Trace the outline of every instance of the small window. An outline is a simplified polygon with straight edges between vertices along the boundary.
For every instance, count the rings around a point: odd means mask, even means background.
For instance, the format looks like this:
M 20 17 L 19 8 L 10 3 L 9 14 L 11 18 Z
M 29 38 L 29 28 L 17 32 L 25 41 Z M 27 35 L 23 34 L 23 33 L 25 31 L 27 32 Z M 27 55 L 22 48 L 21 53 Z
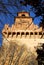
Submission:
M 33 35 L 33 32 L 30 32 L 30 35 Z
M 35 32 L 35 35 L 37 35 L 37 32 Z
M 11 32 L 8 32 L 8 35 L 11 35 Z
M 22 16 L 25 16 L 25 14 L 22 14 Z
M 29 32 L 26 32 L 26 35 L 29 35 Z
M 21 35 L 24 35 L 26 33 L 22 32 Z
M 6 34 L 7 34 L 7 32 L 3 32 Z
M 14 32 L 11 34 L 15 35 L 17 33 Z
M 17 35 L 20 35 L 20 32 L 17 32 Z
M 39 32 L 39 35 L 42 35 L 42 32 Z

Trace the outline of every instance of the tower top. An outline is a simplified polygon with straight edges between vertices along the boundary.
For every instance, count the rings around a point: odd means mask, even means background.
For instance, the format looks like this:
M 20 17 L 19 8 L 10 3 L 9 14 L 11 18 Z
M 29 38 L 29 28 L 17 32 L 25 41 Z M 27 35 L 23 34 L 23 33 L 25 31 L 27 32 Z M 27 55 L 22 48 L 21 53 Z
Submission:
M 18 17 L 22 17 L 20 16 L 25 17 L 29 17 L 29 13 L 24 11 L 24 9 L 22 12 L 18 12 Z

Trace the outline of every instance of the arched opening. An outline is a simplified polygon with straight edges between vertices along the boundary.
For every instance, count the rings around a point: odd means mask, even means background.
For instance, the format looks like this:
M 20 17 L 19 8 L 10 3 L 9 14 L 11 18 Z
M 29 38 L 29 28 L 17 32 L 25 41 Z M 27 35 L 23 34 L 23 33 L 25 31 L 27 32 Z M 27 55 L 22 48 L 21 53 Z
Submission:
M 8 36 L 7 32 L 3 32 L 2 35 L 7 38 Z
M 22 14 L 22 16 L 25 16 L 25 14 Z
M 29 32 L 26 32 L 26 35 L 29 35 Z
M 42 32 L 39 32 L 39 35 L 42 35 Z
M 11 35 L 11 32 L 8 32 L 8 35 Z
M 5 34 L 7 34 L 7 32 L 2 32 Z
M 33 32 L 30 32 L 30 35 L 33 35 Z
M 21 32 L 21 35 L 25 35 L 25 33 L 23 32 Z
M 16 32 L 12 32 L 12 38 L 15 34 L 16 36 Z
M 20 32 L 17 32 L 17 36 L 20 35 Z
M 37 32 L 34 32 L 35 35 L 37 35 Z

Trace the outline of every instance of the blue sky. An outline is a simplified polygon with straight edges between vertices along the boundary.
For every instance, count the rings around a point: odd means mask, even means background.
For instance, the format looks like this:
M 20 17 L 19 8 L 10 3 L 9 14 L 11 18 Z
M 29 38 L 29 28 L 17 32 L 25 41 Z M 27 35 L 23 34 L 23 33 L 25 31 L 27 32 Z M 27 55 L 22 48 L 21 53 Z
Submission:
M 16 4 L 15 6 L 5 5 L 6 7 L 7 8 L 3 8 L 3 5 L 0 4 L 0 10 L 5 11 L 3 12 L 0 12 L 0 45 L 2 45 L 2 37 L 1 32 L 5 24 L 9 24 L 10 26 L 14 23 L 14 19 L 17 15 L 17 13 L 23 10 L 27 12 L 29 12 L 31 17 L 35 19 L 33 20 L 34 24 L 40 25 L 38 24 L 41 22 L 42 16 L 36 17 L 35 10 L 34 12 L 35 9 L 34 8 L 32 9 L 33 6 L 28 5 L 26 6 L 21 5 L 19 2 L 20 0 L 19 1 L 17 0 L 15 1 L 16 0 L 13 0 L 12 4 L 14 4 L 14 1 L 17 3 Z M 2 1 L 4 4 L 8 4 L 8 0 L 1 0 L 0 1 Z M 5 14 L 4 12 L 8 12 Z M 10 13 L 8 13 L 9 10 Z M 22 0 L 23 1 L 25 0 Z M 3 23 L 3 24 L 2 25 L 2 23 Z

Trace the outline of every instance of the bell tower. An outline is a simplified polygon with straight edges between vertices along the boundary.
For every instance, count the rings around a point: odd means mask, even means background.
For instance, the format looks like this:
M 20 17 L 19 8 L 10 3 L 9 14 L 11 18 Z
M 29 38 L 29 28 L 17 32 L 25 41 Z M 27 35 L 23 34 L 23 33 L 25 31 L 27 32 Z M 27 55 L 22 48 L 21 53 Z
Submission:
M 21 29 L 26 29 L 28 26 L 29 25 L 32 23 L 32 18 L 30 17 L 28 12 L 19 12 L 17 17 L 15 19 L 15 23 L 16 27 L 19 27 L 19 29 L 21 25 Z

